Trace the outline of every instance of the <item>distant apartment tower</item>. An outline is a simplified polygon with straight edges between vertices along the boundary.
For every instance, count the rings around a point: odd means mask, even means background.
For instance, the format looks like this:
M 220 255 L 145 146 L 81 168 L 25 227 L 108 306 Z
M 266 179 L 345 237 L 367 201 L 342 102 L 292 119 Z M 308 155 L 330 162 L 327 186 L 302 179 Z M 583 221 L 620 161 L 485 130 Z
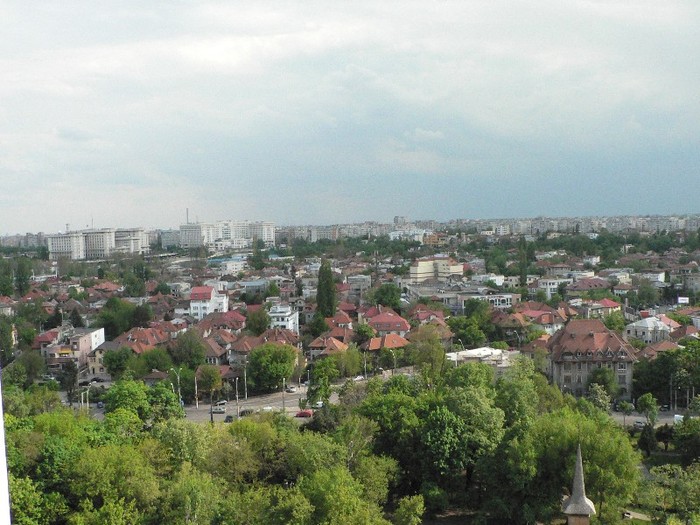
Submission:
M 262 240 L 267 246 L 275 246 L 275 230 L 274 223 L 270 222 L 227 221 L 212 223 L 189 223 L 180 226 L 180 247 L 185 248 L 197 248 L 202 246 L 222 248 L 226 247 L 237 248 L 249 247 L 254 239 Z
M 160 241 L 161 247 L 165 248 L 170 247 L 179 247 L 181 244 L 180 238 L 181 233 L 180 230 L 164 230 L 160 232 Z

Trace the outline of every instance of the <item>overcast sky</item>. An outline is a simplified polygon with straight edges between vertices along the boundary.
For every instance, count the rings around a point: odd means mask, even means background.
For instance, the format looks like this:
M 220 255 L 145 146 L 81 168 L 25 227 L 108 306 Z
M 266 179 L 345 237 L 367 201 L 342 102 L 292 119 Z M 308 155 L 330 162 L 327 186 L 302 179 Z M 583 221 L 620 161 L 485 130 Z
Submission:
M 119 226 L 176 227 L 185 221 L 187 208 L 191 222 L 230 219 L 271 220 L 278 224 L 324 224 L 392 219 L 394 215 L 437 219 L 550 215 L 602 215 L 700 212 L 700 1 L 514 0 L 293 2 L 148 0 L 31 2 L 4 0 L 0 5 L 0 234 L 40 231 Z

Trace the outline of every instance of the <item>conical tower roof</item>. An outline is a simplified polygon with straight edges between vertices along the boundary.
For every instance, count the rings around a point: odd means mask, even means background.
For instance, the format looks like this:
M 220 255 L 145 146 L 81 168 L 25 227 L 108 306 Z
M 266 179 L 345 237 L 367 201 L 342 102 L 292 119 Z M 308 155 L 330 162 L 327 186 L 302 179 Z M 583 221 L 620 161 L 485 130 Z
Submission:
M 588 516 L 596 514 L 594 504 L 586 496 L 582 461 L 581 448 L 579 443 L 577 450 L 577 455 L 574 476 L 573 488 L 571 496 L 565 500 L 562 506 L 563 513 L 567 515 Z

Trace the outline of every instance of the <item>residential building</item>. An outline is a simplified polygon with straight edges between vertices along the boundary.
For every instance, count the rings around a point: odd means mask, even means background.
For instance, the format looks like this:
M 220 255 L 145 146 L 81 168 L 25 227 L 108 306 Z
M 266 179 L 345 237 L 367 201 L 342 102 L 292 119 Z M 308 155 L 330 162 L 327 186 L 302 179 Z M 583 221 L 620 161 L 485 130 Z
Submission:
M 270 328 L 280 328 L 292 331 L 296 334 L 299 334 L 299 312 L 287 304 L 278 304 L 272 306 L 269 311 L 270 321 Z
M 415 284 L 430 280 L 445 281 L 452 277 L 463 277 L 464 265 L 459 263 L 448 257 L 443 255 L 437 255 L 429 258 L 418 259 L 412 263 L 409 269 L 409 276 L 408 283 Z
M 637 361 L 635 349 L 615 332 L 607 329 L 600 319 L 572 319 L 548 341 L 547 346 L 551 353 L 552 373 L 552 380 L 563 392 L 581 396 L 586 394 L 589 376 L 595 369 L 606 368 L 613 370 L 620 390 L 620 398 L 630 399 L 632 387 L 632 374 L 633 364 Z
M 649 317 L 629 324 L 625 328 L 625 339 L 629 340 L 632 338 L 640 340 L 649 345 L 670 339 L 671 328 L 666 324 L 656 317 Z
M 189 311 L 189 315 L 199 321 L 211 313 L 216 312 L 228 312 L 228 296 L 224 294 L 219 294 L 212 286 L 201 286 L 192 288 L 190 294 Z

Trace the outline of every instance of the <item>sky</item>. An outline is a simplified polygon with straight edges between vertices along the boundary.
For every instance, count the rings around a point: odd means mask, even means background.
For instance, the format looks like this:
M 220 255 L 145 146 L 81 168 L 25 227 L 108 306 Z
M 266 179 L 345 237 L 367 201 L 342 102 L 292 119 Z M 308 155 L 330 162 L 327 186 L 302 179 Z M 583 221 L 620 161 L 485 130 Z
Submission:
M 697 213 L 700 188 L 700 1 L 537 0 L 379 1 L 224 1 L 150 0 L 31 2 L 3 0 L 0 13 L 0 235 L 94 227 L 177 227 L 186 221 L 269 220 L 281 225 L 389 221 L 396 215 L 425 219 Z

